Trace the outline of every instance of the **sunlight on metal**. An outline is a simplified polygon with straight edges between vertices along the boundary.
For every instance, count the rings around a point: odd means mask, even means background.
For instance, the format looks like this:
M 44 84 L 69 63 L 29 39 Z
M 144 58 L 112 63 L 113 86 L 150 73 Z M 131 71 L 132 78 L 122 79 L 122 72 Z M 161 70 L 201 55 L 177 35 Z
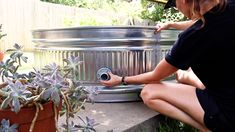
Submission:
M 147 0 L 150 1 L 161 3 L 167 3 L 167 0 Z

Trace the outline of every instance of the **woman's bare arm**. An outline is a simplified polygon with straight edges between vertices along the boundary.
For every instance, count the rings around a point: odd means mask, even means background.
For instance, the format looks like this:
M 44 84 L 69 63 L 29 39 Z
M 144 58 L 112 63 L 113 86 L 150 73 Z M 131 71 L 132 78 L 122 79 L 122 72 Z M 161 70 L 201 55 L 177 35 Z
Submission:
M 124 81 L 128 84 L 146 84 L 155 82 L 159 82 L 164 79 L 178 70 L 178 69 L 171 65 L 164 59 L 159 62 L 159 63 L 153 71 L 137 75 L 133 76 L 126 76 Z M 111 73 L 110 72 L 111 79 L 108 81 L 101 81 L 102 84 L 106 86 L 112 87 L 113 86 L 119 85 L 121 82 L 122 77 L 118 76 L 119 75 L 115 75 Z
M 156 25 L 156 32 L 160 32 L 161 30 L 165 30 L 171 28 L 172 28 L 180 30 L 184 30 L 191 26 L 196 20 L 188 20 L 186 21 L 174 22 L 160 23 Z

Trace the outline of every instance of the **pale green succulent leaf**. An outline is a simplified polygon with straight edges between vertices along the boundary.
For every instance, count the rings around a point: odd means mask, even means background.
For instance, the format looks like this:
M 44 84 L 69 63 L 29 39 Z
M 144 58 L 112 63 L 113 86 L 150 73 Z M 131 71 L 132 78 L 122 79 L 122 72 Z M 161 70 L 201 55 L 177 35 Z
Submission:
M 11 102 L 13 98 L 10 93 L 7 98 L 3 101 L 1 105 L 1 109 L 6 109 L 9 105 Z
M 20 108 L 20 103 L 18 98 L 16 97 L 14 97 L 12 101 L 13 109 L 12 110 L 17 113 L 19 112 L 21 107 Z

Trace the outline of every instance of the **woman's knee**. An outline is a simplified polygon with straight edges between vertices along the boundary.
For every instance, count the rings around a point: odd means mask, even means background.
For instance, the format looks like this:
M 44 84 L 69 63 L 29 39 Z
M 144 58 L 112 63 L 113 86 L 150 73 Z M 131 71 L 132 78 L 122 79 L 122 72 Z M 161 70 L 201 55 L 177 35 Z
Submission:
M 153 91 L 153 87 L 155 87 L 151 84 L 149 84 L 145 85 L 145 86 L 142 90 L 140 95 L 142 99 L 145 104 L 149 104 L 151 101 L 152 100 L 155 98 L 156 99 L 157 98 L 156 95 L 155 91 Z

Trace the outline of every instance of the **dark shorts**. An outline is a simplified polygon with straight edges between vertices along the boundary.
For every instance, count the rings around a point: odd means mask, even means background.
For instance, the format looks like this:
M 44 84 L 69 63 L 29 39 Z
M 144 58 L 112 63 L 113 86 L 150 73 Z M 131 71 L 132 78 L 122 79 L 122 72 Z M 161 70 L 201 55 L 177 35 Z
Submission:
M 216 103 L 213 98 L 209 95 L 208 94 L 207 90 L 204 90 L 196 89 L 196 94 L 200 103 L 202 107 L 205 112 L 204 119 L 204 124 L 205 124 L 207 128 L 214 132 L 229 132 L 235 130 L 232 127 L 232 126 L 229 121 L 228 121 L 224 115 L 219 109 Z

